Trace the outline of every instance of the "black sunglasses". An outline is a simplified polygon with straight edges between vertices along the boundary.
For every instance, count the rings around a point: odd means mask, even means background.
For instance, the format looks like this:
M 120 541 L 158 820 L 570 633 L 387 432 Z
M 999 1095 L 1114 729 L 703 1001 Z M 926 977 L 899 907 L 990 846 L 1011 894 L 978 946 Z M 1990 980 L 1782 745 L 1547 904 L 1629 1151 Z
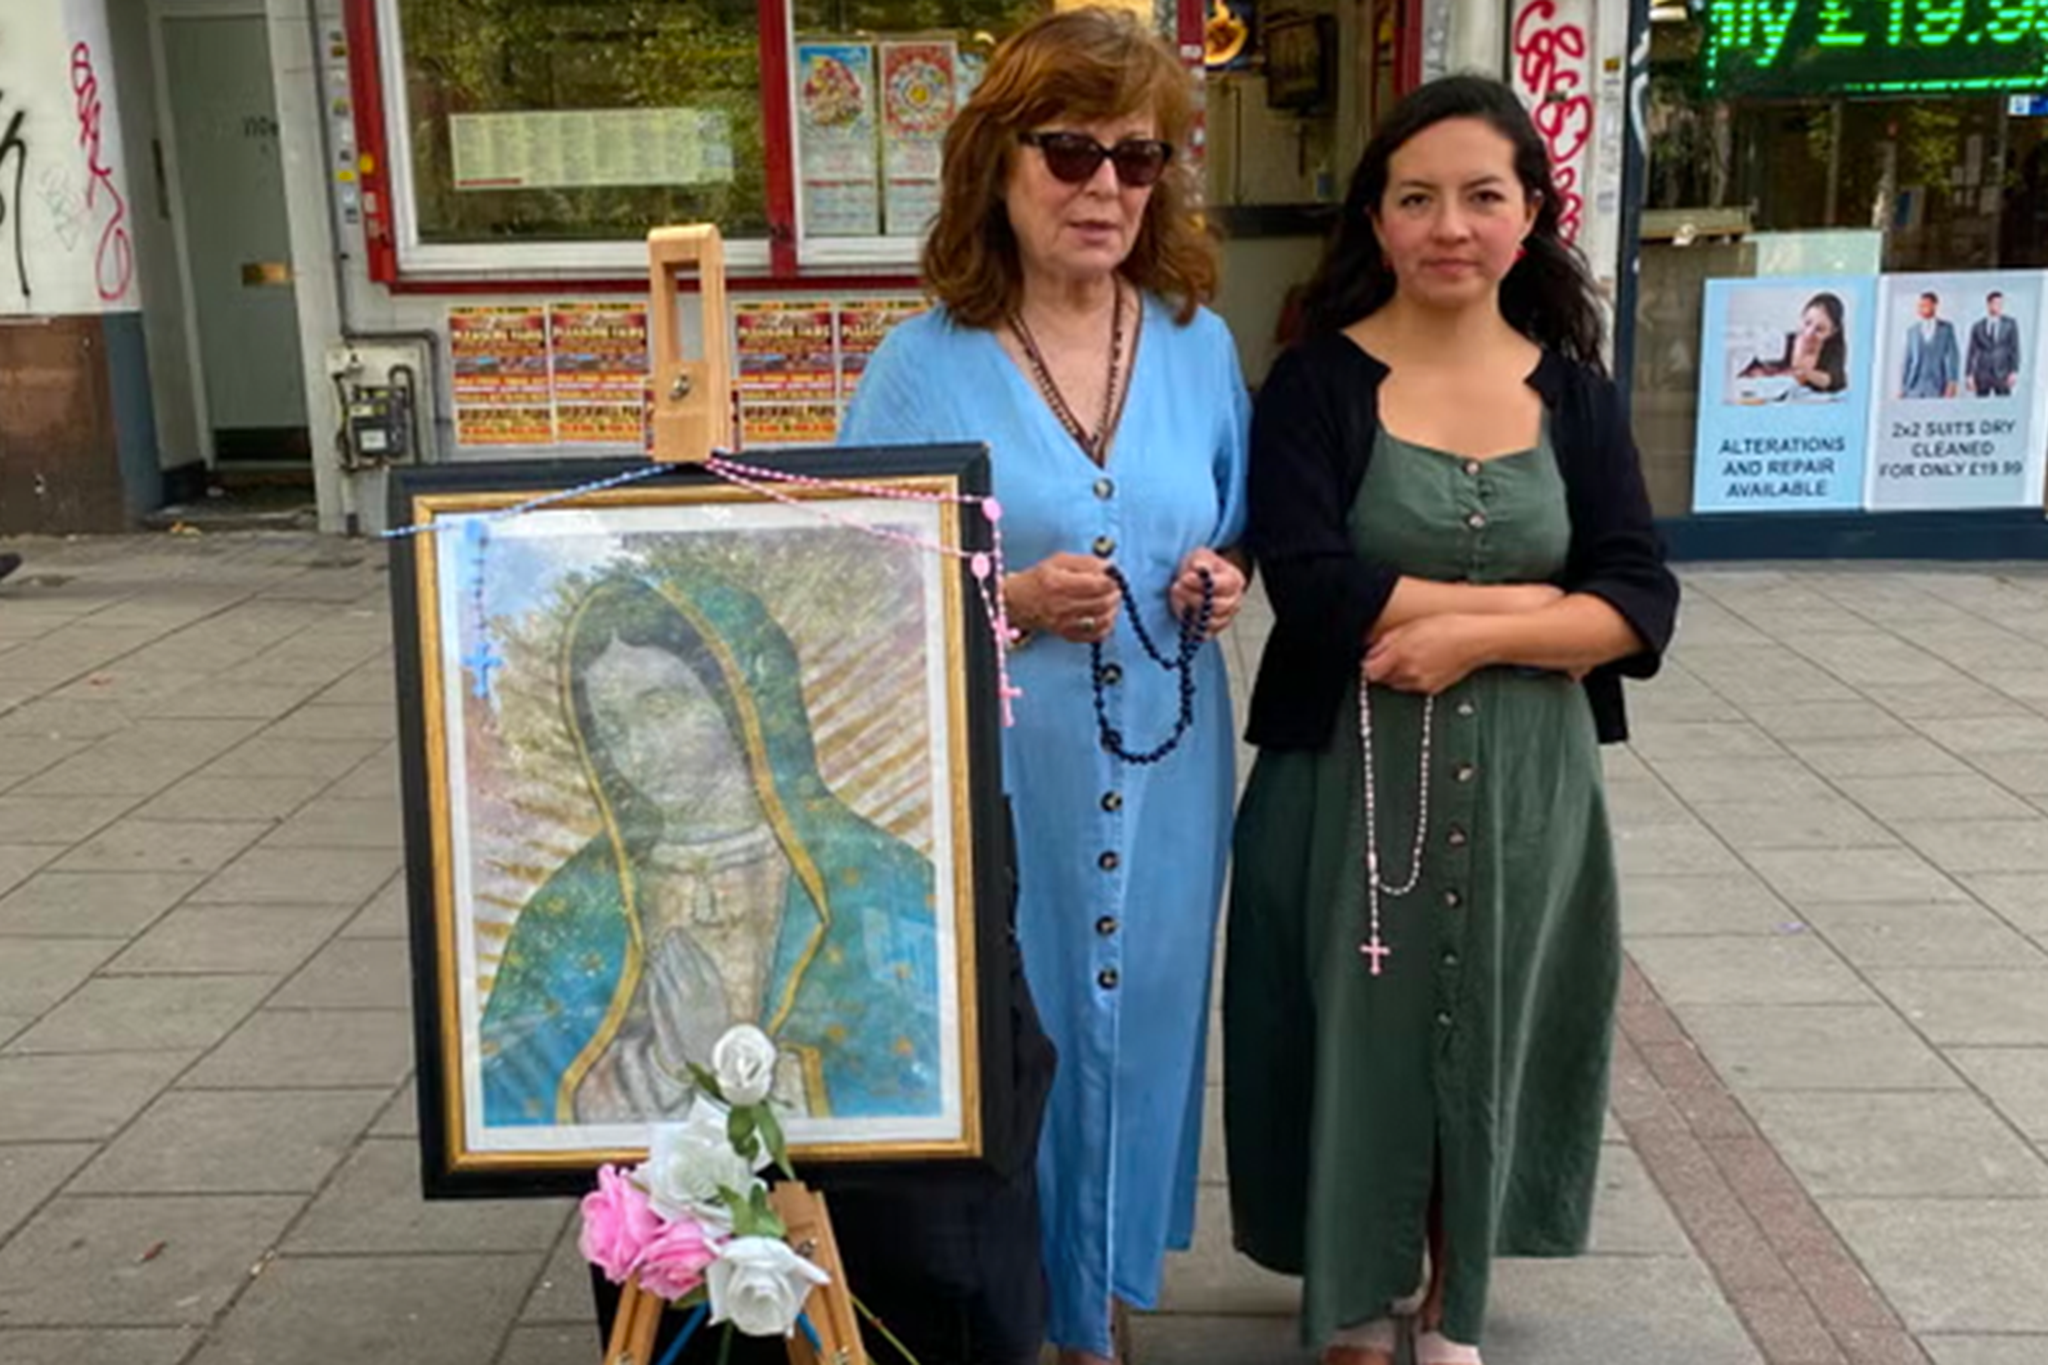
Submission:
M 1171 143 L 1156 139 L 1126 138 L 1109 148 L 1085 133 L 1052 131 L 1021 133 L 1019 142 L 1039 149 L 1052 176 L 1066 184 L 1083 184 L 1094 177 L 1105 159 L 1112 162 L 1117 180 L 1127 188 L 1146 188 L 1156 183 L 1165 172 L 1174 151 Z

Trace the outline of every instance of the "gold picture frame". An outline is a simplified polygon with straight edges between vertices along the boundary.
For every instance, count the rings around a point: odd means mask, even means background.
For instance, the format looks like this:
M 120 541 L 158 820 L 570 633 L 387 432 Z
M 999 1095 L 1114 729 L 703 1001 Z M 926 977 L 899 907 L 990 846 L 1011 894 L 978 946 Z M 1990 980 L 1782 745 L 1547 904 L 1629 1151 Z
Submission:
M 756 1023 L 777 1040 L 779 1111 L 797 1164 L 992 1159 L 987 1135 L 1005 1131 L 1009 1051 L 1007 876 L 992 643 L 963 555 L 986 549 L 987 523 L 956 496 L 986 493 L 986 452 L 967 446 L 778 453 L 776 466 L 812 478 L 860 481 L 891 496 L 807 485 L 770 500 L 695 466 L 500 464 L 406 470 L 393 486 L 394 588 L 424 1182 L 429 1195 L 556 1193 L 585 1188 L 596 1166 L 639 1160 L 652 1124 L 685 1117 L 712 1042 L 734 1023 Z

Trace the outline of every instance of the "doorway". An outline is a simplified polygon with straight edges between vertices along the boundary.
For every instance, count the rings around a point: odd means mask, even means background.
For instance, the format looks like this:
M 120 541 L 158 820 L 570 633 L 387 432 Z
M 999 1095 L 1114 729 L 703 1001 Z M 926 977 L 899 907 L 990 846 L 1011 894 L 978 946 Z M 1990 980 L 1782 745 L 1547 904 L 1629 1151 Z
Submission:
M 161 29 L 177 163 L 176 210 L 182 217 L 213 463 L 218 474 L 268 472 L 310 478 L 310 440 L 277 111 L 266 20 L 260 11 L 245 15 L 163 15 Z

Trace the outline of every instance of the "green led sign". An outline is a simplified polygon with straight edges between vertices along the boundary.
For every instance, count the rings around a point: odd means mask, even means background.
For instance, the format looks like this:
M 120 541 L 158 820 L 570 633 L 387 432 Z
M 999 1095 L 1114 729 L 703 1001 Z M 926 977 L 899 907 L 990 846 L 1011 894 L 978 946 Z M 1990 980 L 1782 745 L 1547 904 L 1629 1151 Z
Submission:
M 1708 0 L 1708 83 L 1720 93 L 1772 96 L 1938 92 L 2048 91 L 2048 0 Z

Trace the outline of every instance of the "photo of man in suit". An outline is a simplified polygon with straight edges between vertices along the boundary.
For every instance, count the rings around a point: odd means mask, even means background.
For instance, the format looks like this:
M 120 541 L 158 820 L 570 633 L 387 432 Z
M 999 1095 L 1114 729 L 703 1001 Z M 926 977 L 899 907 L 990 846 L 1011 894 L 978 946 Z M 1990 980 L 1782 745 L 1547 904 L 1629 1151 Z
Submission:
M 2020 337 L 2017 322 L 2003 314 L 2003 293 L 1994 291 L 1987 296 L 1985 316 L 1972 326 L 1964 369 L 1971 389 L 1978 397 L 2009 396 L 2020 369 Z
M 1950 398 L 1956 394 L 1960 380 L 1960 351 L 1952 323 L 1938 317 L 1939 299 L 1934 292 L 1924 292 L 1918 298 L 1918 321 L 1909 328 L 1899 396 L 1904 399 Z

